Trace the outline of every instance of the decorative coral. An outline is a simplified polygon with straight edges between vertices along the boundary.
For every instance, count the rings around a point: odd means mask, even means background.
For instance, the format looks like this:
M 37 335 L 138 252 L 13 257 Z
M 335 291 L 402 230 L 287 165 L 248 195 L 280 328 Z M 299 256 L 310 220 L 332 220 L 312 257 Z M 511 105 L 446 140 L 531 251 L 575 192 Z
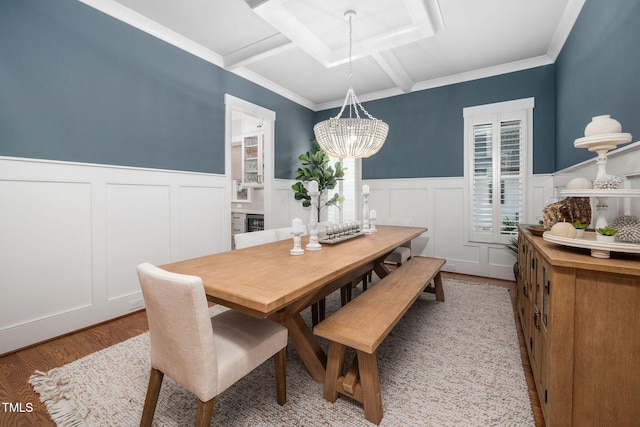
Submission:
M 623 215 L 614 219 L 611 224 L 611 227 L 618 230 L 617 236 L 618 240 L 629 243 L 640 243 L 640 218 L 630 215 Z
M 593 186 L 596 189 L 619 189 L 622 184 L 622 179 L 614 175 L 605 175 L 605 176 L 598 178 L 594 181 Z

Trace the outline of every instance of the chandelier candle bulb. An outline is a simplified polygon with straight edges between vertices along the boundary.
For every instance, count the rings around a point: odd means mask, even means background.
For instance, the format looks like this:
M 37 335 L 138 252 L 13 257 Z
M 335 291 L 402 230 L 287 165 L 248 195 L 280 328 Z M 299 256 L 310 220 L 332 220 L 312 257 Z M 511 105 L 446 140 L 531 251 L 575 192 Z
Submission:
M 369 185 L 364 184 L 362 188 L 362 192 L 364 195 L 368 195 L 370 193 L 370 189 Z

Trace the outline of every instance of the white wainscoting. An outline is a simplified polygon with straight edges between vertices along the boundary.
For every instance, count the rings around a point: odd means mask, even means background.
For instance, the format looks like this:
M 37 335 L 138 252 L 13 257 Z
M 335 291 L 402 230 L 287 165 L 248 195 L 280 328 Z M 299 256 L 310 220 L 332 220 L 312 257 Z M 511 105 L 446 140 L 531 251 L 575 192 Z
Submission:
M 378 218 L 411 218 L 413 225 L 427 227 L 429 231 L 412 241 L 412 252 L 419 255 L 446 258 L 447 262 L 446 269 L 460 273 L 514 280 L 513 267 L 515 256 L 502 245 L 486 244 L 468 241 L 465 224 L 466 219 L 465 204 L 465 181 L 463 177 L 449 178 L 397 179 L 381 180 L 366 180 L 361 183 L 370 185 L 369 207 L 376 210 Z M 274 223 L 278 227 L 290 226 L 292 218 L 299 217 L 307 224 L 310 210 L 302 208 L 300 202 L 294 200 L 291 185 L 296 182 L 292 180 L 276 180 L 274 187 L 274 207 L 278 208 L 278 213 L 274 212 Z M 553 179 L 551 175 L 536 175 L 529 178 L 529 189 L 524 223 L 533 223 L 542 216 L 542 209 L 549 198 L 553 196 Z
M 0 158 L 0 354 L 122 315 L 141 308 L 142 300 L 135 269 L 138 264 L 146 261 L 157 264 L 209 254 L 229 249 L 230 235 L 230 212 L 223 207 L 230 205 L 227 177 L 215 175 L 10 158 Z
M 470 242 L 466 231 L 467 213 L 465 209 L 465 179 L 460 178 L 449 178 L 398 179 L 390 180 L 369 180 L 362 182 L 369 185 L 371 190 L 369 204 L 372 209 L 376 209 L 378 217 L 410 217 L 415 225 L 427 227 L 429 231 L 412 242 L 412 252 L 419 255 L 443 258 L 448 259 L 445 269 L 459 273 L 514 280 L 513 267 L 515 256 L 502 245 Z M 551 196 L 553 190 L 551 177 L 546 175 L 538 175 L 530 177 L 526 212 L 524 223 L 535 223 L 536 211 L 541 211 L 545 200 Z
M 230 183 L 226 176 L 0 157 L 0 354 L 128 313 L 140 306 L 141 298 L 135 268 L 138 263 L 146 261 L 157 264 L 228 250 L 230 245 Z M 379 217 L 410 217 L 415 225 L 427 227 L 429 231 L 413 241 L 413 253 L 447 259 L 447 268 L 462 273 L 513 280 L 514 256 L 502 246 L 469 242 L 465 232 L 465 179 L 441 178 L 374 180 L 362 181 L 371 188 L 370 208 L 376 210 Z M 595 162 L 586 162 L 554 175 L 535 175 L 529 179 L 527 206 L 524 222 L 533 223 L 539 219 L 546 202 L 574 176 L 595 177 Z M 271 220 L 273 228 L 289 226 L 296 216 L 308 223 L 309 211 L 293 198 L 291 185 L 296 181 L 277 179 L 273 181 Z M 640 144 L 636 143 L 610 156 L 608 171 L 624 178 L 627 188 L 640 188 Z M 619 202 L 611 211 L 638 213 L 638 199 Z

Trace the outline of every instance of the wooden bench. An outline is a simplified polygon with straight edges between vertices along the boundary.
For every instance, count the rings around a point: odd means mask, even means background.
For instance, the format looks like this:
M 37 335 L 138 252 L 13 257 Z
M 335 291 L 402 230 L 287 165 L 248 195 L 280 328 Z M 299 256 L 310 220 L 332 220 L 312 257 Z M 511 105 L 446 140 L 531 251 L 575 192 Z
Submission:
M 336 401 L 340 393 L 363 403 L 366 419 L 376 424 L 381 422 L 383 414 L 377 362 L 375 351 L 378 347 L 423 291 L 435 293 L 438 301 L 444 301 L 444 294 L 440 272 L 446 261 L 443 259 L 414 256 L 413 258 L 341 308 L 314 328 L 314 334 L 329 340 L 329 346 L 324 389 L 324 398 L 332 403 Z M 346 346 L 356 350 L 356 356 L 347 372 L 343 375 Z

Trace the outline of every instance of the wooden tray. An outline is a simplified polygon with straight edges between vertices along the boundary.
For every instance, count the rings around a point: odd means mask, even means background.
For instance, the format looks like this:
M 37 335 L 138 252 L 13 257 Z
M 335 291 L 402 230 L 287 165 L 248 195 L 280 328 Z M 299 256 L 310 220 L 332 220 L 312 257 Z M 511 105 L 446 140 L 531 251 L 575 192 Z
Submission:
M 330 239 L 326 238 L 319 239 L 319 243 L 333 245 L 331 244 L 336 244 L 351 240 L 358 237 L 366 235 L 367 233 L 360 231 L 359 233 L 346 235 L 341 237 Z

